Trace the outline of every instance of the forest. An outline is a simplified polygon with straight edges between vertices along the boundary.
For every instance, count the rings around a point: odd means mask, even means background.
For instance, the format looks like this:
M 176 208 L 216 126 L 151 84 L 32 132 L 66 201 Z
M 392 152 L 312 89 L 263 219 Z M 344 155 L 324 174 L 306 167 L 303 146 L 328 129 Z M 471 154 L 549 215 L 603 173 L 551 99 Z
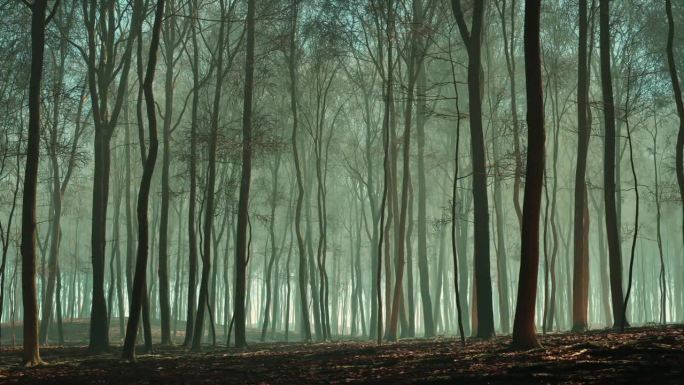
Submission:
M 0 383 L 200 384 L 402 383 L 680 383 L 684 377 L 684 107 L 681 78 L 684 73 L 684 1 L 671 0 L 0 0 Z

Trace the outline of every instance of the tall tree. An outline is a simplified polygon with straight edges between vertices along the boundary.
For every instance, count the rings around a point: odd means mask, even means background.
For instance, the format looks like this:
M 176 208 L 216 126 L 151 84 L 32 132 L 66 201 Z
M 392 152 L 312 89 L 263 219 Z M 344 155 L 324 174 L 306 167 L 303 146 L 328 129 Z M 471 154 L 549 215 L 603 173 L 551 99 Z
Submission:
M 602 89 L 605 132 L 604 151 L 604 195 L 606 214 L 606 230 L 608 242 L 611 297 L 614 323 L 614 327 L 623 327 L 627 321 L 623 317 L 623 309 L 622 262 L 616 203 L 616 188 L 615 173 L 616 147 L 615 110 L 613 96 L 611 67 L 610 28 L 610 5 L 609 0 L 600 0 L 600 66 Z
M 385 37 L 387 40 L 387 66 L 385 74 L 384 109 L 382 129 L 383 131 L 383 173 L 384 177 L 382 197 L 380 207 L 379 237 L 377 246 L 378 252 L 378 261 L 376 274 L 377 300 L 378 309 L 377 310 L 377 343 L 381 344 L 383 325 L 381 288 L 383 243 L 387 234 L 385 230 L 385 213 L 387 205 L 387 200 L 390 171 L 390 157 L 389 153 L 390 141 L 390 129 L 391 111 L 393 100 L 393 39 L 395 28 L 395 2 L 392 0 L 387 0 L 381 8 L 386 8 L 386 24 Z M 387 274 L 389 274 L 389 269 L 387 269 Z
M 105 256 L 108 200 L 111 156 L 110 144 L 126 94 L 133 47 L 141 28 L 143 9 L 142 1 L 134 1 L 129 34 L 125 34 L 120 31 L 123 24 L 116 17 L 120 13 L 119 4 L 113 1 L 96 3 L 82 0 L 83 21 L 85 26 L 87 48 L 78 47 L 86 62 L 88 85 L 95 131 L 94 140 L 94 163 L 91 232 L 91 260 L 93 273 L 92 286 L 92 300 L 89 347 L 92 352 L 102 352 L 109 349 L 108 321 L 104 285 Z M 121 45 L 121 38 L 126 40 L 124 53 L 116 55 L 116 48 Z M 113 87 L 118 76 L 118 85 Z M 113 94 L 113 103 L 109 98 Z
M 22 298 L 24 314 L 23 325 L 23 346 L 22 363 L 26 366 L 35 366 L 43 363 L 40 356 L 38 341 L 38 309 L 35 279 L 36 271 L 36 193 L 37 193 L 41 122 L 41 92 L 44 57 L 46 25 L 54 14 L 54 9 L 46 20 L 47 6 L 47 0 L 36 0 L 29 6 L 32 13 L 31 20 L 31 60 L 28 99 L 29 118 L 22 205 L 21 244 L 20 248 L 22 259 Z
M 681 202 L 684 204 L 684 103 L 681 88 L 677 71 L 673 48 L 674 44 L 675 24 L 672 9 L 672 4 L 671 0 L 666 0 L 666 11 L 668 22 L 668 35 L 666 48 L 668 65 L 677 112 L 679 119 L 679 126 L 676 145 L 675 167 Z M 684 205 L 682 211 L 683 216 L 682 229 L 682 235 L 684 238 Z
M 301 214 L 304 197 L 303 177 L 298 145 L 298 139 L 297 135 L 299 126 L 298 112 L 297 79 L 298 51 L 297 36 L 299 9 L 299 0 L 291 0 L 291 9 L 289 51 L 287 55 L 287 62 L 290 85 L 290 105 L 292 116 L 292 136 L 291 140 L 293 149 L 293 157 L 296 174 L 297 192 L 297 198 L 295 212 L 295 231 L 299 255 L 298 275 L 299 305 L 300 310 L 302 339 L 305 341 L 311 341 L 311 331 L 308 307 L 307 292 L 307 253 L 301 228 Z
M 424 337 L 429 338 L 435 335 L 432 304 L 432 300 L 430 296 L 428 255 L 427 248 L 427 213 L 426 206 L 427 196 L 425 162 L 425 127 L 427 106 L 426 101 L 427 81 L 426 77 L 425 60 L 419 60 L 417 64 L 416 107 L 416 128 L 418 191 L 417 197 L 418 201 L 418 216 L 417 220 L 418 242 L 417 256 L 420 284 L 420 290 L 424 329 Z M 416 23 L 422 28 L 424 18 L 422 0 L 414 0 L 414 8 Z M 424 56 L 425 40 L 422 34 L 416 34 L 415 37 L 419 52 Z
M 161 345 L 171 345 L 171 329 L 170 324 L 171 312 L 170 307 L 169 270 L 168 266 L 169 256 L 168 231 L 169 217 L 169 209 L 171 202 L 170 174 L 172 131 L 174 96 L 175 69 L 178 61 L 183 55 L 177 48 L 183 41 L 185 33 L 178 28 L 178 17 L 174 17 L 176 3 L 171 0 L 167 7 L 167 16 L 164 22 L 163 35 L 164 53 L 163 57 L 166 65 L 164 81 L 165 91 L 165 98 L 162 131 L 163 148 L 162 153 L 161 200 L 159 226 L 159 245 L 158 249 L 159 257 L 158 271 L 159 285 L 159 298 L 161 329 Z
M 255 61 L 254 56 L 255 36 L 255 0 L 248 0 L 246 26 L 246 50 L 244 96 L 243 102 L 242 151 L 242 165 L 238 209 L 236 244 L 236 255 L 235 264 L 236 276 L 234 309 L 235 325 L 235 343 L 238 348 L 246 348 L 245 319 L 245 295 L 246 285 L 247 247 L 248 205 L 251 178 L 252 158 L 252 138 L 254 73 Z
M 138 196 L 137 208 L 138 230 L 138 242 L 135 271 L 130 306 L 130 312 L 122 354 L 122 358 L 132 361 L 135 359 L 135 346 L 146 287 L 146 278 L 149 249 L 148 210 L 149 206 L 149 196 L 152 179 L 156 162 L 159 143 L 158 139 L 155 103 L 153 89 L 153 84 L 159 46 L 161 29 L 164 13 L 165 0 L 158 0 L 157 2 L 152 30 L 149 55 L 145 77 L 143 85 L 148 123 L 149 145 L 143 169 L 143 173 Z
M 51 177 L 51 216 L 47 287 L 42 302 L 42 313 L 39 337 L 42 344 L 47 344 L 48 328 L 52 321 L 55 293 L 59 277 L 59 267 L 58 258 L 62 232 L 61 223 L 63 207 L 63 197 L 76 165 L 79 140 L 83 132 L 84 125 L 80 121 L 83 103 L 84 89 L 79 100 L 76 118 L 75 130 L 70 139 L 70 147 L 66 156 L 66 169 L 63 175 L 60 165 L 60 136 L 59 131 L 60 123 L 60 114 L 65 91 L 65 70 L 68 53 L 68 42 L 65 37 L 58 46 L 58 55 L 52 55 L 54 67 L 52 91 L 52 115 L 49 122 L 48 156 L 50 161 Z M 66 17 L 66 20 L 60 20 L 63 24 L 60 31 L 68 36 L 74 23 L 74 18 L 69 15 L 69 10 L 61 6 L 57 17 L 62 18 Z
M 588 281 L 588 257 L 584 238 L 589 235 L 585 233 L 585 214 L 588 204 L 586 192 L 586 183 L 585 179 L 590 135 L 590 126 L 588 121 L 589 97 L 589 84 L 587 52 L 588 38 L 587 39 L 588 25 L 587 0 L 579 0 L 579 43 L 578 54 L 577 119 L 578 131 L 577 162 L 575 180 L 574 233 L 573 286 L 572 309 L 573 331 L 585 331 L 588 326 L 588 289 L 585 285 Z
M 473 177 L 474 229 L 474 253 L 475 291 L 477 314 L 477 336 L 483 338 L 491 338 L 494 334 L 494 325 L 490 268 L 489 221 L 487 185 L 487 172 L 483 126 L 482 121 L 481 78 L 481 49 L 482 29 L 485 1 L 477 1 L 473 2 L 471 30 L 467 26 L 461 4 L 461 0 L 451 0 L 452 8 L 458 28 L 467 50 L 468 56 L 468 88 Z
M 521 232 L 521 259 L 517 300 L 513 331 L 513 346 L 522 349 L 538 347 L 535 329 L 535 306 L 537 290 L 537 279 L 539 260 L 539 225 L 542 189 L 545 164 L 545 147 L 544 106 L 541 70 L 540 18 L 541 0 L 525 0 L 524 39 L 525 69 L 527 96 L 527 114 L 528 136 L 527 165 L 523 206 L 523 216 Z

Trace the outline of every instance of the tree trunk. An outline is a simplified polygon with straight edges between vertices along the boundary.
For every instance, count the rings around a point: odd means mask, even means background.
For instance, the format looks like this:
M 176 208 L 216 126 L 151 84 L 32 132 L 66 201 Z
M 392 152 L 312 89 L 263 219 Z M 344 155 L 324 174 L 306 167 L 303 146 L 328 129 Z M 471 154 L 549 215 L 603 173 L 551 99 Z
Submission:
M 29 114 L 28 135 L 22 204 L 21 248 L 22 264 L 22 298 L 24 315 L 23 320 L 23 344 L 22 365 L 27 366 L 35 366 L 43 363 L 40 356 L 38 342 L 38 310 L 35 280 L 36 268 L 36 200 L 40 143 L 40 134 L 41 86 L 44 56 L 47 0 L 35 0 L 31 7 L 32 12 L 31 31 L 31 61 L 28 104 Z
M 587 51 L 587 27 L 588 23 L 587 8 L 587 0 L 579 0 L 579 38 L 578 61 L 577 109 L 578 117 L 578 133 L 577 162 L 575 180 L 574 230 L 573 288 L 572 309 L 573 331 L 585 331 L 588 326 L 587 312 L 588 308 L 588 297 L 584 295 L 583 281 L 589 273 L 586 269 L 588 265 L 588 255 L 585 255 L 584 238 L 587 235 L 584 230 L 584 214 L 587 203 L 585 173 L 586 175 L 588 149 L 590 134 L 590 126 L 587 118 L 589 87 Z
M 137 206 L 138 232 L 138 243 L 134 278 L 130 312 L 122 354 L 122 358 L 131 361 L 135 360 L 135 346 L 141 311 L 146 293 L 146 276 L 149 244 L 148 217 L 149 196 L 151 183 L 156 161 L 158 148 L 157 125 L 153 87 L 154 75 L 156 66 L 162 20 L 164 15 L 165 0 L 158 0 L 156 7 L 149 54 L 148 64 L 143 85 L 148 120 L 149 142 L 149 147 L 144 166 L 139 192 Z
M 188 214 L 188 235 L 189 247 L 188 256 L 189 260 L 188 281 L 186 324 L 185 336 L 183 344 L 186 347 L 191 347 L 193 340 L 193 336 L 195 324 L 195 312 L 197 307 L 196 298 L 196 286 L 198 254 L 196 223 L 197 183 L 197 130 L 198 120 L 200 91 L 199 68 L 199 54 L 197 36 L 197 22 L 193 21 L 191 25 L 191 29 L 194 65 L 192 66 L 193 78 L 193 91 L 191 112 L 190 135 L 190 149 L 189 172 L 190 184 Z M 198 11 L 197 0 L 191 1 L 191 14 L 197 15 Z
M 255 13 L 255 0 L 249 0 L 247 12 L 247 33 L 244 95 L 243 104 L 243 122 L 242 133 L 243 137 L 242 150 L 242 167 L 239 197 L 236 237 L 236 254 L 235 265 L 236 277 L 234 310 L 235 324 L 235 345 L 238 349 L 247 347 L 245 329 L 245 302 L 247 254 L 247 234 L 248 202 L 251 178 L 252 146 L 252 126 L 253 114 L 252 107 L 254 79 Z
M 673 17 L 671 0 L 666 0 L 666 10 L 668 22 L 667 57 L 669 70 L 677 112 L 679 119 L 679 127 L 676 145 L 675 167 L 681 202 L 684 204 L 684 102 L 682 97 L 682 93 L 676 67 L 673 47 L 674 41 L 675 26 Z M 683 218 L 682 227 L 682 233 L 684 237 L 684 205 L 682 211 Z
M 528 110 L 527 114 L 528 136 L 527 166 L 525 182 L 525 192 L 523 204 L 523 216 L 521 234 L 521 259 L 516 310 L 513 329 L 513 346 L 520 349 L 539 347 L 535 331 L 535 305 L 537 289 L 537 277 L 539 261 L 539 222 L 545 159 L 545 143 L 544 110 L 541 69 L 540 26 L 541 0 L 526 0 L 525 6 L 524 44 L 525 58 L 525 68 Z
M 295 230 L 299 254 L 298 283 L 299 299 L 301 314 L 301 332 L 303 341 L 307 342 L 311 340 L 311 331 L 308 308 L 307 289 L 307 283 L 308 279 L 307 270 L 307 251 L 302 233 L 301 224 L 301 214 L 304 197 L 304 192 L 302 171 L 298 149 L 298 141 L 297 137 L 298 127 L 297 86 L 297 50 L 298 50 L 296 37 L 298 22 L 298 0 L 292 0 L 291 9 L 291 20 L 290 43 L 288 57 L 288 66 L 290 81 L 290 104 L 292 115 L 292 139 L 293 155 L 297 182 L 297 199 L 295 213 Z
M 468 52 L 468 80 L 470 124 L 472 155 L 473 177 L 474 227 L 474 251 L 478 324 L 477 336 L 483 338 L 490 338 L 495 334 L 494 327 L 490 270 L 489 220 L 487 186 L 487 172 L 484 135 L 482 124 L 482 111 L 480 78 L 481 72 L 481 40 L 484 9 L 484 2 L 473 2 L 472 31 L 468 31 L 461 8 L 460 0 L 452 0 L 452 8 L 462 37 Z
M 604 195 L 606 214 L 606 229 L 608 241 L 610 276 L 611 295 L 614 323 L 614 327 L 622 327 L 627 321 L 623 317 L 623 305 L 622 267 L 620 241 L 618 230 L 619 225 L 617 216 L 616 201 L 615 165 L 616 151 L 615 117 L 612 86 L 610 37 L 609 0 L 600 0 L 600 45 L 601 75 L 605 129 L 604 156 Z

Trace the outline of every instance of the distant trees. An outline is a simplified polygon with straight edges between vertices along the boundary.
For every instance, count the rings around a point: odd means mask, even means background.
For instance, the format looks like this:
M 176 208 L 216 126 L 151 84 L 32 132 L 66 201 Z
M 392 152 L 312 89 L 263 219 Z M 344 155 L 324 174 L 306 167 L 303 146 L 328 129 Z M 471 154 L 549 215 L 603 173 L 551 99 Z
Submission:
M 368 2 L 290 1 L 164 1 L 154 82 L 149 76 L 155 2 L 79 1 L 62 4 L 48 17 L 54 1 L 47 2 L 43 85 L 40 89 L 39 147 L 34 146 L 36 91 L 31 82 L 29 35 L 28 10 L 0 4 L 0 51 L 7 53 L 0 80 L 0 182 L 8 187 L 0 191 L 0 319 L 5 342 L 16 340 L 22 319 L 40 324 L 38 343 L 61 341 L 60 320 L 89 325 L 91 352 L 108 350 L 110 322 L 124 331 L 126 318 L 142 324 L 146 349 L 183 340 L 184 347 L 199 350 L 205 343 L 222 344 L 235 332 L 237 346 L 245 346 L 258 328 L 263 341 L 289 339 L 330 341 L 350 337 L 382 340 L 461 333 L 484 337 L 510 332 L 511 304 L 517 305 L 515 341 L 519 346 L 535 346 L 534 330 L 585 330 L 605 323 L 620 327 L 624 312 L 635 323 L 677 320 L 684 312 L 681 285 L 680 262 L 676 248 L 673 213 L 684 196 L 674 183 L 684 179 L 684 128 L 675 29 L 680 9 L 676 2 L 665 1 L 668 27 L 651 22 L 665 16 L 645 0 L 617 2 L 580 0 L 573 8 L 562 2 L 526 2 L 526 30 L 523 37 L 523 2 L 514 0 L 479 1 L 375 0 Z M 34 204 L 33 266 L 21 268 L 25 249 L 16 219 Z M 631 224 L 637 205 L 632 194 L 634 176 L 644 172 L 656 175 L 655 198 L 638 202 L 641 223 Z M 634 252 L 632 306 L 623 306 L 621 253 Z M 30 276 L 35 268 L 35 309 L 21 307 L 21 278 Z M 520 58 L 526 57 L 527 103 L 522 102 Z M 548 171 L 539 182 L 539 158 L 548 147 Z M 534 205 L 539 183 L 546 190 L 545 211 Z M 542 64 L 545 107 L 540 101 L 536 66 Z M 619 175 L 625 153 L 630 155 L 631 174 Z M 149 133 L 151 115 L 158 124 L 158 145 Z M 155 144 L 160 152 L 156 175 L 150 171 Z M 527 122 L 518 117 L 520 102 L 529 108 Z M 132 214 L 133 194 L 147 195 Z M 24 177 L 24 159 L 39 176 Z M 138 276 L 134 285 L 134 261 L 142 252 Z M 660 261 L 650 264 L 640 254 L 655 254 Z M 539 143 L 540 134 L 552 133 L 547 146 Z M 538 272 L 539 252 L 543 245 L 544 268 Z M 665 167 L 668 158 L 676 161 L 673 172 Z M 520 263 L 522 276 L 508 276 Z M 526 211 L 518 192 L 524 185 Z M 455 318 L 460 304 L 465 318 Z M 668 142 L 676 131 L 679 144 Z M 147 94 L 155 95 L 151 111 Z M 41 2 L 27 1 L 36 10 Z

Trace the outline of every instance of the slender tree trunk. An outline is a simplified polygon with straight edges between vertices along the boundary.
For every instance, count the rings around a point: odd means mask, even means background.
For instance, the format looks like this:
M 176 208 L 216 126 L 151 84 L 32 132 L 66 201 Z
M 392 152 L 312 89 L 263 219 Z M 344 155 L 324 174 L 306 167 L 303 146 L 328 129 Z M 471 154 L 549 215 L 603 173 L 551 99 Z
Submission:
M 377 302 L 377 344 L 380 345 L 382 340 L 383 321 L 382 312 L 381 281 L 382 275 L 382 257 L 384 237 L 386 236 L 385 227 L 385 213 L 387 204 L 387 200 L 390 169 L 389 158 L 390 136 L 390 125 L 391 105 L 393 102 L 393 57 L 392 55 L 394 27 L 394 9 L 395 5 L 393 0 L 387 0 L 387 25 L 386 29 L 387 47 L 387 69 L 385 82 L 386 86 L 384 106 L 383 129 L 383 170 L 384 178 L 383 189 L 380 208 L 380 213 L 378 249 L 378 261 L 376 274 Z M 389 268 L 385 271 L 389 274 Z
M 675 167 L 680 196 L 680 200 L 684 203 L 684 103 L 675 61 L 674 52 L 674 40 L 675 26 L 672 9 L 672 4 L 671 0 L 666 0 L 666 10 L 668 22 L 667 55 L 668 65 L 679 121 L 679 127 L 676 145 Z M 684 238 L 684 205 L 682 209 L 683 220 L 682 225 L 682 233 Z M 679 305 L 682 306 L 681 300 Z
M 585 173 L 586 175 L 588 149 L 590 134 L 590 126 L 587 118 L 589 89 L 587 50 L 587 27 L 588 23 L 587 0 L 579 0 L 579 37 L 577 103 L 578 125 L 577 163 L 575 176 L 574 235 L 573 284 L 572 309 L 573 331 L 583 331 L 587 329 L 588 325 L 587 313 L 588 309 L 588 297 L 584 295 L 583 283 L 589 272 L 585 270 L 588 266 L 588 255 L 585 256 L 584 237 L 589 235 L 584 232 L 585 211 L 587 204 Z
M 480 78 L 481 74 L 481 48 L 482 26 L 484 11 L 484 2 L 477 1 L 473 3 L 472 31 L 468 30 L 461 7 L 461 0 L 452 0 L 452 8 L 462 37 L 468 52 L 468 79 L 470 124 L 473 176 L 474 228 L 474 252 L 476 284 L 477 312 L 478 319 L 477 336 L 483 338 L 491 338 L 494 334 L 494 327 L 490 270 L 489 221 L 487 186 L 487 172 L 484 135 L 482 124 L 482 110 Z
M 245 274 L 247 263 L 247 244 L 246 240 L 247 230 L 248 202 L 251 178 L 252 144 L 252 127 L 253 113 L 252 108 L 255 62 L 254 58 L 255 34 L 255 0 L 249 0 L 247 12 L 247 38 L 246 49 L 247 49 L 243 106 L 243 119 L 242 170 L 239 198 L 236 239 L 236 256 L 235 263 L 236 279 L 235 300 L 234 304 L 235 310 L 235 344 L 237 348 L 246 348 L 245 321 L 245 286 L 246 280 Z
M 197 307 L 196 298 L 196 286 L 198 254 L 196 223 L 197 181 L 197 131 L 199 108 L 200 89 L 199 70 L 199 48 L 197 38 L 197 21 L 193 21 L 191 25 L 191 32 L 193 52 L 193 64 L 192 68 L 193 78 L 193 89 L 191 113 L 190 134 L 190 149 L 189 172 L 190 184 L 188 214 L 188 243 L 189 248 L 188 255 L 189 260 L 186 322 L 185 336 L 183 344 L 186 348 L 192 346 L 195 323 L 195 312 Z M 198 15 L 198 7 L 197 0 L 191 1 L 191 14 Z
M 623 306 L 622 267 L 620 242 L 618 230 L 618 222 L 616 205 L 615 158 L 616 150 L 615 117 L 613 97 L 611 68 L 610 27 L 609 0 L 600 0 L 600 52 L 604 118 L 605 122 L 604 163 L 604 195 L 606 214 L 606 229 L 608 240 L 610 276 L 611 295 L 614 323 L 614 327 L 623 327 L 628 321 L 622 318 L 623 314 Z
M 511 0 L 510 9 L 510 31 L 507 30 L 506 0 L 503 0 L 499 8 L 499 1 L 495 2 L 500 18 L 504 43 L 504 53 L 506 61 L 506 65 L 510 86 L 511 99 L 510 104 L 512 125 L 513 127 L 513 139 L 515 167 L 513 191 L 513 203 L 519 226 L 522 226 L 522 211 L 520 203 L 520 194 L 521 178 L 523 170 L 522 158 L 520 148 L 520 131 L 517 108 L 516 79 L 516 66 L 514 50 L 515 50 L 515 26 L 517 6 L 516 5 L 516 0 Z
M 276 255 L 279 251 L 276 246 L 275 233 L 275 217 L 278 195 L 278 173 L 280 165 L 280 154 L 276 154 L 275 164 L 272 166 L 271 173 L 273 184 L 271 196 L 270 209 L 271 216 L 269 226 L 269 236 L 271 240 L 271 254 L 268 262 L 265 280 L 266 288 L 266 295 L 264 307 L 264 314 L 260 340 L 261 342 L 265 341 L 266 335 L 269 325 L 271 313 L 272 281 L 271 281 L 273 266 L 276 259 Z M 274 324 L 276 321 L 274 313 L 273 320 Z M 275 312 L 275 307 L 273 313 Z
M 402 155 L 403 163 L 402 168 L 403 172 L 401 190 L 401 202 L 398 225 L 397 246 L 397 256 L 395 268 L 396 272 L 394 291 L 392 299 L 391 313 L 388 328 L 388 340 L 392 341 L 396 340 L 397 336 L 398 317 L 403 295 L 403 280 L 406 249 L 411 246 L 406 241 L 406 227 L 409 195 L 410 175 L 410 148 L 412 116 L 414 98 L 415 78 L 414 69 L 416 58 L 416 46 L 415 39 L 412 39 L 411 46 L 411 51 L 409 55 L 409 63 L 407 67 L 408 77 L 407 97 L 404 114 L 405 123 L 403 136 Z
M 301 214 L 304 197 L 303 179 L 298 148 L 298 141 L 297 137 L 298 127 L 297 86 L 297 36 L 296 36 L 298 24 L 298 0 L 292 0 L 291 9 L 291 20 L 290 43 L 288 57 L 288 66 L 290 81 L 290 104 L 292 115 L 292 139 L 293 155 L 297 182 L 297 199 L 295 213 L 295 230 L 299 255 L 298 280 L 299 299 L 301 314 L 301 329 L 302 339 L 306 342 L 311 341 L 311 332 L 308 308 L 307 289 L 307 254 L 301 227 Z
M 520 349 L 539 347 L 535 330 L 535 306 L 537 287 L 537 277 L 539 261 L 539 222 L 545 159 L 544 105 L 543 98 L 541 68 L 540 23 L 541 0 L 525 0 L 524 46 L 525 54 L 525 68 L 528 110 L 527 114 L 528 136 L 527 166 L 523 207 L 523 217 L 521 233 L 521 261 L 516 309 L 513 330 L 513 346 Z
M 195 328 L 193 334 L 192 347 L 193 351 L 200 351 L 205 318 L 205 309 L 207 308 L 209 292 L 209 281 L 211 269 L 211 247 L 214 212 L 214 208 L 216 177 L 216 164 L 219 124 L 219 112 L 224 70 L 224 46 L 226 17 L 225 0 L 220 0 L 220 13 L 221 17 L 217 47 L 217 57 L 214 65 L 217 73 L 217 78 L 214 90 L 210 129 L 208 165 L 208 172 L 207 172 L 202 245 L 203 249 L 201 254 L 203 263 L 200 284 L 200 288 L 197 306 L 197 314 L 195 320 Z
M 40 144 L 40 134 L 41 86 L 44 56 L 47 0 L 35 0 L 31 6 L 32 13 L 31 30 L 31 61 L 28 104 L 29 114 L 28 135 L 22 206 L 21 246 L 22 266 L 22 298 L 24 315 L 23 320 L 23 344 L 22 365 L 27 366 L 35 366 L 43 363 L 40 356 L 38 341 L 38 310 L 35 280 L 36 270 L 36 200 Z
M 168 345 L 172 343 L 171 338 L 170 315 L 170 297 L 168 269 L 169 254 L 168 237 L 169 210 L 171 197 L 170 179 L 171 143 L 171 127 L 173 115 L 174 91 L 174 67 L 176 58 L 174 52 L 176 41 L 176 19 L 170 14 L 165 21 L 164 36 L 164 42 L 166 67 L 164 83 L 165 87 L 165 102 L 162 129 L 163 150 L 162 154 L 161 199 L 159 231 L 159 263 L 158 267 L 159 289 L 159 300 L 161 324 L 161 345 Z M 175 12 L 173 0 L 168 8 L 170 12 Z
M 158 0 L 157 2 L 150 46 L 150 51 L 143 89 L 146 103 L 149 137 L 149 147 L 145 162 L 139 191 L 137 208 L 138 228 L 138 244 L 130 312 L 122 354 L 122 358 L 133 361 L 135 357 L 135 346 L 141 310 L 146 294 L 146 275 L 149 243 L 148 216 L 149 194 L 157 156 L 158 146 L 157 127 L 155 105 L 153 90 L 153 84 L 160 38 L 160 33 L 164 12 L 165 0 Z

